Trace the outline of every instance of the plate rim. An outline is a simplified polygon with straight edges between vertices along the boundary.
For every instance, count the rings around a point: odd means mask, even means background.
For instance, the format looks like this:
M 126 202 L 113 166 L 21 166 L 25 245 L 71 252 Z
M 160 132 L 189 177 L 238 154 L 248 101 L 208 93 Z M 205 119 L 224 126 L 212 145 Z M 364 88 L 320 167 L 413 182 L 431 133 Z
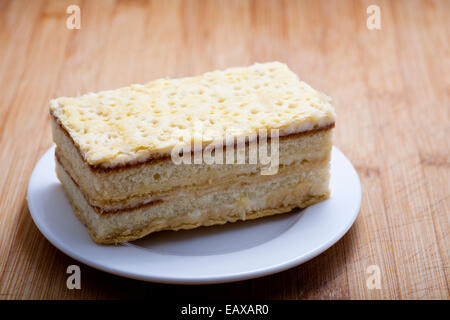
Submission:
M 316 257 L 324 252 L 339 241 L 348 231 L 353 226 L 356 219 L 359 215 L 362 197 L 361 183 L 356 170 L 344 153 L 335 146 L 333 146 L 333 151 L 339 154 L 348 164 L 357 185 L 355 197 L 355 209 L 347 225 L 338 232 L 331 238 L 316 248 L 289 260 L 280 262 L 270 266 L 257 269 L 246 270 L 229 274 L 219 275 L 213 277 L 209 276 L 202 277 L 198 276 L 178 276 L 168 277 L 148 274 L 146 275 L 140 275 L 128 270 L 120 270 L 116 268 L 90 260 L 79 254 L 74 250 L 72 251 L 59 243 L 58 241 L 39 217 L 33 203 L 30 199 L 32 190 L 32 181 L 36 175 L 42 161 L 44 161 L 48 153 L 54 153 L 55 145 L 52 145 L 40 158 L 36 163 L 30 176 L 27 189 L 27 202 L 30 214 L 35 224 L 44 237 L 56 248 L 65 254 L 74 259 L 93 268 L 119 276 L 144 281 L 171 284 L 215 284 L 247 280 L 266 276 L 284 271 L 290 269 L 308 261 Z M 126 244 L 122 246 L 130 247 L 131 245 Z M 232 252 L 227 254 L 234 254 Z

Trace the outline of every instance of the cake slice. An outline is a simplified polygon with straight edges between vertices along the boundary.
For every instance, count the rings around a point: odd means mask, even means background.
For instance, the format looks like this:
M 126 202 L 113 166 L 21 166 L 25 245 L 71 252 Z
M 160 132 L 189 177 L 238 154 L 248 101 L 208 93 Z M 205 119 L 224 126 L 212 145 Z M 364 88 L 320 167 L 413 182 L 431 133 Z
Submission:
M 77 216 L 88 228 L 90 235 L 96 242 L 108 244 L 138 239 L 154 231 L 187 229 L 261 217 L 290 211 L 296 207 L 304 208 L 328 197 L 329 166 L 335 114 L 329 98 L 304 83 L 283 64 L 275 62 L 206 73 L 197 77 L 157 80 L 144 85 L 137 85 L 70 98 L 62 97 L 51 101 L 50 108 L 53 138 L 56 144 L 56 171 Z

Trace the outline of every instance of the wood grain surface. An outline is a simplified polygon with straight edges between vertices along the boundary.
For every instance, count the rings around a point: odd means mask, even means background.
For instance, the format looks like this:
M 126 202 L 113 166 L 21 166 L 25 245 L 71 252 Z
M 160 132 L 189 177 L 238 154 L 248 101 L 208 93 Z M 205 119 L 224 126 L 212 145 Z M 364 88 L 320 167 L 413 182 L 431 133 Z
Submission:
M 109 1 L 22 1 L 0 1 L 0 299 L 26 299 L 175 298 L 336 299 L 449 299 L 450 91 L 450 1 L 418 1 L 412 0 L 372 1 L 246 1 Z M 155 284 L 126 279 L 101 272 L 79 263 L 57 250 L 41 235 L 30 216 L 26 200 L 26 189 L 30 175 L 37 161 L 52 144 L 48 111 L 49 98 L 120 87 L 132 83 L 143 83 L 157 78 L 193 75 L 214 69 L 274 60 L 285 62 L 308 83 L 332 96 L 338 115 L 334 142 L 351 160 L 359 173 L 363 190 L 362 207 L 357 221 L 344 238 L 320 256 L 298 267 L 264 278 L 221 285 L 185 286 Z M 68 290 L 66 268 L 72 264 L 80 264 L 82 274 L 82 290 Z M 81 7 L 81 30 L 66 28 L 66 9 L 71 3 Z M 369 30 L 366 25 L 367 6 L 377 4 L 381 10 L 381 30 Z M 370 264 L 380 266 L 381 289 L 369 289 L 366 284 Z

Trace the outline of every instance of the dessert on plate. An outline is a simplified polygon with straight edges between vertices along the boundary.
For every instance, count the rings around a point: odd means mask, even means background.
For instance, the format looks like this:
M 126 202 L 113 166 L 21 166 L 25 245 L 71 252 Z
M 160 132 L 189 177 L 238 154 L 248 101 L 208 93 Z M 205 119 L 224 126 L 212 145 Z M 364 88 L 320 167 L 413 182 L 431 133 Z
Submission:
M 335 113 L 329 98 L 300 80 L 285 64 L 273 62 L 206 73 L 200 76 L 176 79 L 163 79 L 113 90 L 91 93 L 76 97 L 61 97 L 50 101 L 50 110 L 53 138 L 57 146 L 55 153 L 57 175 L 62 184 L 77 217 L 87 226 L 89 233 L 95 242 L 105 244 L 135 240 L 156 231 L 188 229 L 262 217 L 287 212 L 297 207 L 304 208 L 329 197 L 329 168 Z

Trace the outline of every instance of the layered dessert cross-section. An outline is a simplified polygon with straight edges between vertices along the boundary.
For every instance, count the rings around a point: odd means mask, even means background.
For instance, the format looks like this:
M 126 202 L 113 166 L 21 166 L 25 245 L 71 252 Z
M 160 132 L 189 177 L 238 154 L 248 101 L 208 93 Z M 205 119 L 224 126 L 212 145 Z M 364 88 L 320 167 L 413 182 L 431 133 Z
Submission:
M 335 114 L 329 98 L 303 82 L 284 64 L 274 62 L 205 73 L 201 76 L 176 79 L 161 79 L 142 85 L 137 85 L 74 97 L 63 97 L 51 100 L 50 109 L 53 138 L 57 146 L 55 154 L 57 175 L 62 184 L 77 217 L 87 226 L 89 233 L 95 242 L 105 244 L 135 240 L 156 231 L 186 229 L 251 219 L 287 212 L 297 207 L 303 208 L 329 197 L 329 167 Z

